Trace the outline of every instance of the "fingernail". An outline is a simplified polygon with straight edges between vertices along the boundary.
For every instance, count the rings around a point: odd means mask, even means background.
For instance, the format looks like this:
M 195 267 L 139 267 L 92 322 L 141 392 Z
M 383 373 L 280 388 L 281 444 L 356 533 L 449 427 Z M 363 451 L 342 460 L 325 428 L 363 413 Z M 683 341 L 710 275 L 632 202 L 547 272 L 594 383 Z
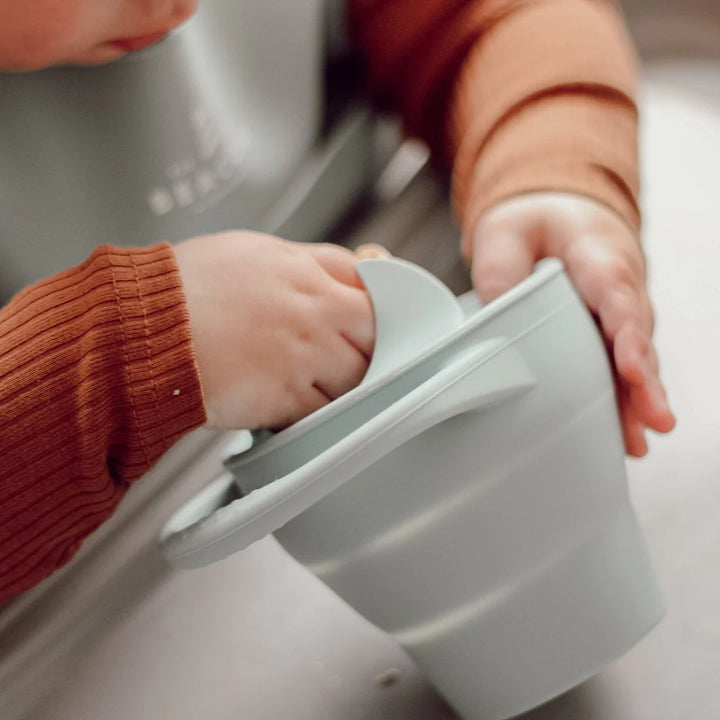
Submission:
M 392 257 L 391 253 L 384 247 L 378 244 L 370 243 L 358 246 L 355 250 L 355 255 L 360 259 L 385 258 Z

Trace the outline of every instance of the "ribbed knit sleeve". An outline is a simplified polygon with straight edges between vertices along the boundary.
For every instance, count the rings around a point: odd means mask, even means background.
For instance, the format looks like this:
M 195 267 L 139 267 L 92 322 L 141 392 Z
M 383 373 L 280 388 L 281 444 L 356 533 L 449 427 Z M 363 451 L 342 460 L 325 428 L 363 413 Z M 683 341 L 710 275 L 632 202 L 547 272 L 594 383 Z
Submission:
M 179 272 L 169 244 L 143 249 L 98 248 L 85 263 L 24 289 L 0 311 L 0 601 L 33 585 L 63 564 L 75 553 L 84 538 L 110 516 L 133 481 L 147 471 L 174 442 L 206 419 Z
M 636 56 L 617 6 L 612 0 L 371 0 L 351 0 L 349 20 L 351 33 L 365 63 L 370 90 L 383 105 L 401 112 L 407 132 L 424 138 L 434 151 L 436 161 L 453 168 L 453 202 L 467 239 L 481 214 L 496 202 L 520 193 L 547 190 L 570 191 L 593 197 L 613 208 L 635 228 L 639 227 L 637 151 Z

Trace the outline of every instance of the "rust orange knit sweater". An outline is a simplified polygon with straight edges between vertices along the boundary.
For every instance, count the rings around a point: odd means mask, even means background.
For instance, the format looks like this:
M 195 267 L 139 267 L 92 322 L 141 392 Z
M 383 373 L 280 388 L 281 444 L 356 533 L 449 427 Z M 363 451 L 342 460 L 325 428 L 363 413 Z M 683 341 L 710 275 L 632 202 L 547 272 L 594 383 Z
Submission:
M 146 249 L 99 248 L 84 264 L 29 287 L 0 310 L 0 601 L 29 588 L 69 559 L 87 535 L 111 514 L 129 486 L 144 474 L 178 438 L 204 422 L 205 414 L 180 279 L 171 248 L 165 244 Z M 408 132 L 426 139 L 439 162 L 453 172 L 453 201 L 466 237 L 485 208 L 513 194 L 548 189 L 578 192 L 607 203 L 635 227 L 639 226 L 634 53 L 614 4 L 606 0 L 350 0 L 349 13 L 354 42 L 365 63 L 369 88 L 379 104 L 400 112 Z

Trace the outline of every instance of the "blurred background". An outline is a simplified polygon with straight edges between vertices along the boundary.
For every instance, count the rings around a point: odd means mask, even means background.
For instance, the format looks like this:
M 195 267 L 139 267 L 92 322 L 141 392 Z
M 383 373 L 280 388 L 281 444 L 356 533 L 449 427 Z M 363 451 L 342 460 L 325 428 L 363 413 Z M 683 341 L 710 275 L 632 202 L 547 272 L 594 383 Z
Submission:
M 230 442 L 236 450 L 246 438 L 202 433 L 167 456 L 153 474 L 174 479 L 172 484 L 147 482 L 134 488 L 118 516 L 88 544 L 70 566 L 33 591 L 0 610 L 0 716 L 5 720 L 227 719 L 232 718 L 314 720 L 437 720 L 454 717 L 402 650 L 346 607 L 269 539 L 218 565 L 191 573 L 171 573 L 157 552 L 156 535 L 165 518 L 181 501 L 215 474 Z M 628 463 L 631 492 L 667 597 L 669 612 L 665 621 L 629 654 L 574 691 L 522 717 L 526 720 L 674 720 L 716 717 L 720 711 L 720 451 L 720 129 L 720 4 L 715 0 L 624 0 L 623 4 L 645 68 L 641 103 L 645 222 L 644 239 L 657 318 L 657 343 L 664 376 L 679 423 L 671 436 L 652 438 L 649 457 Z M 467 271 L 456 252 L 458 232 L 447 203 L 447 187 L 427 170 L 425 150 L 411 142 L 396 148 L 397 128 L 386 124 L 379 130 L 378 161 L 384 165 L 378 181 L 328 237 L 346 243 L 378 242 L 433 271 L 458 292 L 468 288 Z

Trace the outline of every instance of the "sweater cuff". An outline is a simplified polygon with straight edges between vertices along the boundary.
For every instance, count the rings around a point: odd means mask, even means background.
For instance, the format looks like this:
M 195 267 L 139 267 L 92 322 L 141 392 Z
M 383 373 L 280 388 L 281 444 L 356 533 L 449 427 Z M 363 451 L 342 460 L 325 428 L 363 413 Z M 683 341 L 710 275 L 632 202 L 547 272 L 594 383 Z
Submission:
M 637 59 L 616 2 L 581 2 L 577 0 L 536 0 L 532 2 L 495 1 L 495 18 L 481 34 L 465 60 L 453 92 L 449 131 L 450 145 L 457 148 L 453 165 L 453 194 L 456 213 L 462 222 L 465 241 L 470 237 L 480 216 L 491 206 L 511 196 L 536 191 L 568 191 L 592 197 L 614 209 L 634 227 L 638 228 L 637 110 L 634 100 L 637 82 Z
M 634 104 L 609 93 L 588 94 L 586 87 L 576 93 L 571 87 L 542 96 L 519 110 L 489 137 L 473 165 L 458 162 L 453 180 L 455 209 L 463 228 L 463 249 L 467 251 L 475 228 L 480 218 L 490 207 L 510 197 L 531 192 L 554 191 L 577 193 L 601 202 L 619 214 L 635 231 L 639 231 L 641 219 L 638 202 L 639 184 L 637 153 L 637 114 Z
M 189 317 L 178 267 L 171 246 L 165 243 L 147 249 L 129 249 L 107 246 L 97 250 L 106 254 L 112 268 L 113 286 L 122 328 L 124 362 L 119 369 L 125 376 L 117 386 L 126 389 L 120 408 L 124 418 L 118 427 L 132 430 L 130 436 L 123 439 L 124 457 L 116 459 L 116 478 L 135 479 L 152 466 L 168 448 L 186 433 L 204 423 L 206 419 L 199 374 L 193 349 Z

